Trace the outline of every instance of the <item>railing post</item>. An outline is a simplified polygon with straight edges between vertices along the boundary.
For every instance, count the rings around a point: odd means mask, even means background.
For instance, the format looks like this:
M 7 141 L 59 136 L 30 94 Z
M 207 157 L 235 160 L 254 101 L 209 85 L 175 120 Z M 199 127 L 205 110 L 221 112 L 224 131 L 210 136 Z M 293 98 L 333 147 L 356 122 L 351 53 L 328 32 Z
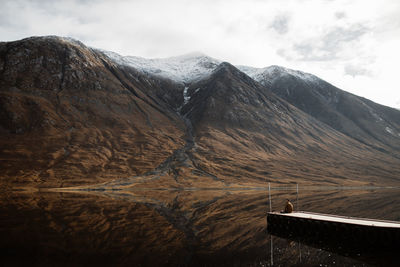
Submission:
M 274 236 L 270 235 L 270 242 L 271 240 L 270 245 L 270 254 L 271 266 L 275 265 L 273 263 L 273 237 Z
M 298 196 L 299 189 L 298 188 L 298 184 L 296 184 L 296 211 L 299 211 Z
M 272 211 L 271 198 L 271 194 L 270 183 L 268 183 L 268 187 L 269 197 L 269 209 L 271 213 Z

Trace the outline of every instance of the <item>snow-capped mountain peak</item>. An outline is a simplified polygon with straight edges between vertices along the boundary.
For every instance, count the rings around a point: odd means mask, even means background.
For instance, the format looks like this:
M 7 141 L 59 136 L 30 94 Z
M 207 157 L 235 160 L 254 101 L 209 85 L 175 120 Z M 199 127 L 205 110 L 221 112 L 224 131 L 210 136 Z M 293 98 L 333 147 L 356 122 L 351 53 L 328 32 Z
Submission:
M 178 56 L 166 58 L 156 58 L 150 59 L 134 56 L 122 56 L 114 52 L 101 50 L 101 51 L 118 64 L 130 66 L 144 73 L 158 76 L 170 79 L 180 83 L 188 83 L 205 77 L 215 70 L 222 61 L 208 56 L 200 52 L 193 52 Z M 263 68 L 258 68 L 239 65 L 237 68 L 255 80 L 263 83 L 264 84 L 269 82 L 272 83 L 274 79 L 286 75 L 290 75 L 311 82 L 318 80 L 316 76 L 296 70 L 289 69 L 279 66 L 274 65 Z
M 133 67 L 142 72 L 168 78 L 177 82 L 186 83 L 199 79 L 211 73 L 221 62 L 221 61 L 210 57 L 200 52 L 195 52 L 178 56 L 166 58 L 159 58 L 149 59 L 133 56 L 122 56 L 114 52 L 106 51 L 101 51 L 117 63 L 123 65 L 127 65 Z
M 271 83 L 276 79 L 283 76 L 293 76 L 297 78 L 301 79 L 307 82 L 315 82 L 319 80 L 317 77 L 311 74 L 296 70 L 290 69 L 275 65 L 271 65 L 271 66 L 263 68 L 257 68 L 245 66 L 237 66 L 239 70 L 240 70 L 255 80 L 262 83 L 262 84 Z

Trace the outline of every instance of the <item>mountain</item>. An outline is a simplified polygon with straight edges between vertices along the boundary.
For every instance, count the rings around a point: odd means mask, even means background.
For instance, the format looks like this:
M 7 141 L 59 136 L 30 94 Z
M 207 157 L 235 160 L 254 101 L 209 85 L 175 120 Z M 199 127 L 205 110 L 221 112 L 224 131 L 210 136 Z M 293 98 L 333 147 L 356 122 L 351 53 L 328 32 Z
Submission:
M 286 183 L 350 185 L 391 185 L 399 183 L 400 161 L 396 150 L 399 140 L 382 134 L 381 128 L 372 127 L 367 130 L 359 126 L 352 131 L 344 131 L 317 114 L 333 112 L 331 106 L 323 102 L 313 106 L 313 102 L 303 102 L 304 108 L 280 95 L 276 81 L 285 75 L 310 87 L 321 80 L 314 76 L 290 70 L 285 72 L 234 66 L 197 53 L 166 59 L 151 60 L 134 57 L 123 57 L 111 52 L 90 48 L 75 40 L 54 36 L 29 38 L 14 42 L 0 43 L 0 174 L 2 187 L 67 187 L 74 186 L 99 188 L 130 187 L 155 188 L 265 186 L 265 182 Z M 363 100 L 386 124 L 396 134 L 400 112 Z M 355 107 L 350 122 L 365 122 L 364 111 Z M 319 99 L 321 94 L 317 89 L 309 92 Z
M 376 149 L 390 153 L 398 157 L 400 149 L 400 116 L 398 110 L 380 105 L 369 100 L 346 92 L 311 74 L 274 65 L 266 68 L 257 68 L 246 66 L 236 66 L 240 70 L 256 81 L 267 87 L 278 96 L 306 113 L 327 124 L 336 130 L 344 134 Z M 193 53 L 177 57 L 161 59 L 146 59 L 135 57 L 124 57 L 112 52 L 105 53 L 120 64 L 132 66 L 146 73 L 170 79 L 179 82 L 189 83 L 208 76 L 222 62 L 200 53 Z
M 128 73 L 124 68 L 119 67 L 102 54 L 76 41 L 58 37 L 35 37 L 19 41 L 0 44 L 0 132 L 1 182 L 15 186 L 23 186 L 32 184 L 36 186 L 61 186 L 108 181 L 112 178 L 138 175 L 153 169 L 183 143 L 184 125 L 177 114 L 168 106 L 175 103 L 158 100 L 157 92 L 162 92 L 165 99 L 169 99 L 168 92 L 178 90 L 180 87 L 172 87 L 169 83 L 145 77 L 131 69 Z
M 278 96 L 310 115 L 344 134 L 379 150 L 395 154 L 398 158 L 400 149 L 400 114 L 398 110 L 380 105 L 369 100 L 349 93 L 339 89 L 313 75 L 276 66 L 272 66 L 267 68 L 250 71 L 250 76 L 264 85 L 269 87 Z
M 277 95 L 303 111 L 343 133 L 363 143 L 393 154 L 400 150 L 400 119 L 397 110 L 377 104 L 367 99 L 346 92 L 320 79 L 314 75 L 278 66 L 272 66 L 264 68 L 256 68 L 245 66 L 237 66 L 238 69 L 263 85 L 268 87 Z M 167 78 L 182 83 L 189 83 L 207 76 L 222 62 L 200 53 L 193 53 L 176 57 L 161 59 L 145 59 L 137 57 L 124 57 L 112 52 L 104 52 L 115 61 L 122 65 L 129 65 L 145 73 Z
M 193 123 L 196 153 L 194 157 L 197 162 L 201 162 L 202 168 L 213 175 L 238 182 L 244 177 L 253 179 L 262 184 L 268 177 L 274 177 L 275 182 L 287 183 L 298 179 L 312 183 L 322 183 L 327 182 L 337 184 L 345 182 L 347 176 L 358 177 L 356 180 L 369 175 L 371 168 L 383 169 L 379 165 L 387 160 L 387 167 L 396 161 L 336 131 L 327 125 L 309 116 L 275 95 L 267 88 L 258 83 L 229 63 L 221 63 L 209 77 L 191 84 L 188 88 L 188 100 L 182 109 L 183 115 Z M 397 177 L 386 170 L 381 175 Z M 379 156 L 383 156 L 378 164 L 373 163 Z

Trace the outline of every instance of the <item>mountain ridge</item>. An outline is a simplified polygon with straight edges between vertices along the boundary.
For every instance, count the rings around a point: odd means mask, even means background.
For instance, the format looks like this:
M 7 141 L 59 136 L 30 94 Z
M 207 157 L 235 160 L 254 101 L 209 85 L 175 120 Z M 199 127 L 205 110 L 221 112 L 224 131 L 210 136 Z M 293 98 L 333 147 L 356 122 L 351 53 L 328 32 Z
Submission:
M 395 149 L 391 149 L 391 143 L 383 138 L 377 146 L 367 134 L 363 143 L 309 114 L 274 91 L 280 87 L 267 83 L 263 84 L 229 63 L 222 62 L 217 65 L 204 64 L 209 74 L 189 82 L 176 81 L 113 61 L 102 52 L 79 43 L 56 37 L 35 37 L 18 41 L 0 44 L 0 81 L 1 121 L 0 130 L 1 183 L 10 186 L 57 187 L 80 186 L 163 188 L 262 186 L 265 182 L 344 185 L 397 184 L 400 166 Z M 378 113 L 387 114 L 381 117 L 396 126 L 398 113 L 389 113 L 379 105 L 368 104 Z M 363 120 L 362 114 L 355 113 L 357 119 Z M 302 77 L 299 73 L 293 81 Z M 326 111 L 323 104 L 320 111 Z
M 386 109 L 385 113 L 396 114 L 390 107 L 385 108 L 383 106 L 361 97 L 354 95 L 336 87 L 312 74 L 273 65 L 263 68 L 257 68 L 241 65 L 236 67 L 253 79 L 259 82 L 263 85 L 272 88 L 273 92 L 301 110 L 341 132 L 363 143 L 388 152 L 393 149 L 387 147 L 394 146 L 393 154 L 400 149 L 400 143 L 397 137 L 400 137 L 400 115 L 391 115 L 391 119 L 396 121 L 395 125 L 380 123 L 381 125 L 375 122 L 374 131 L 382 130 L 378 136 L 371 133 L 371 127 L 350 116 L 351 105 L 358 105 L 360 110 L 371 115 L 370 121 L 374 118 L 381 122 L 385 120 L 373 110 L 381 110 Z M 158 73 L 147 68 L 147 73 L 173 79 L 178 82 L 185 80 L 187 84 L 200 79 L 205 79 L 215 71 L 224 62 L 213 59 L 203 54 L 194 53 L 184 57 L 195 65 L 203 60 L 210 60 L 211 69 L 198 69 L 199 72 L 195 77 L 183 72 L 188 68 L 182 68 L 183 73 L 176 73 L 172 76 L 168 74 L 168 66 L 164 66 L 164 73 Z M 338 107 L 334 106 L 340 96 L 343 102 L 349 102 L 338 110 Z M 164 61 L 172 60 L 179 57 L 163 58 Z M 136 64 L 135 67 L 140 68 L 140 64 Z M 324 114 L 319 111 L 325 109 Z M 312 108 L 317 104 L 318 108 Z M 174 64 L 179 64 L 179 62 L 174 62 Z M 180 75 L 185 78 L 177 77 Z M 371 138 L 376 140 L 372 142 Z

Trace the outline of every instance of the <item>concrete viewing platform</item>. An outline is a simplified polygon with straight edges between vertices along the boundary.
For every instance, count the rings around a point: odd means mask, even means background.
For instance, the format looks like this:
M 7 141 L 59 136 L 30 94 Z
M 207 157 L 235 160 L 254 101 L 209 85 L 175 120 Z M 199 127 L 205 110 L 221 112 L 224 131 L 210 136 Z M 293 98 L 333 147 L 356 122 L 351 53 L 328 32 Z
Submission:
M 298 212 L 286 213 L 282 213 L 272 212 L 267 214 L 276 214 L 280 216 L 287 216 L 291 217 L 308 219 L 326 222 L 334 222 L 347 224 L 362 225 L 366 226 L 387 227 L 400 228 L 400 222 L 393 221 L 379 220 L 370 219 L 364 218 L 359 218 L 343 216 L 331 215 L 327 214 L 323 214 L 308 212 Z
M 368 250 L 373 251 L 386 249 L 390 249 L 394 247 L 400 247 L 400 222 L 341 216 L 298 211 L 298 212 L 289 213 L 267 212 L 267 229 L 270 234 L 286 238 L 297 240 L 301 240 L 312 245 L 320 247 L 335 247 L 342 248 L 346 251 L 363 251 Z

